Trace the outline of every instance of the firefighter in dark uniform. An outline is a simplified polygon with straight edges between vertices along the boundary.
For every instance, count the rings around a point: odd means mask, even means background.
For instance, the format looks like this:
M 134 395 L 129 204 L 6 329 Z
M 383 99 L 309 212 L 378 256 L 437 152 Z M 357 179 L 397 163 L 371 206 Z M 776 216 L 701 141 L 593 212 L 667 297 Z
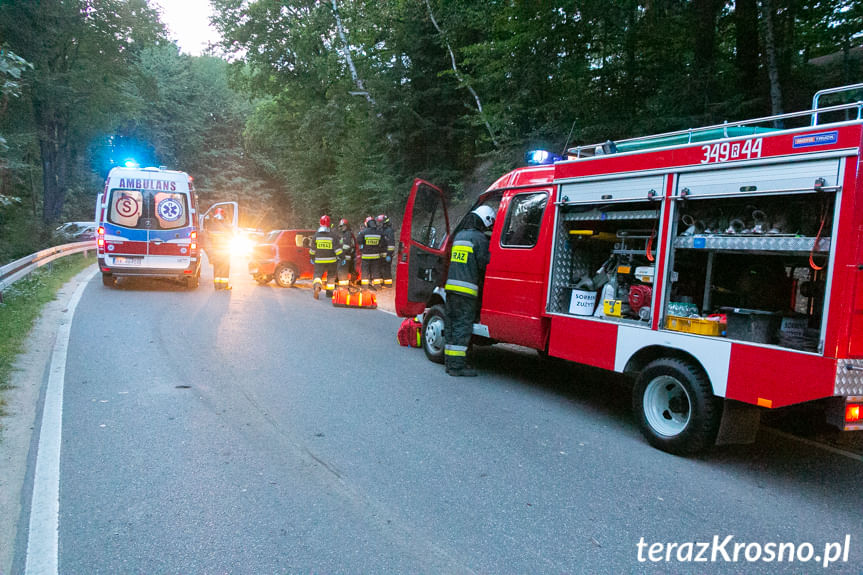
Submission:
M 206 226 L 205 247 L 208 259 L 213 266 L 214 286 L 215 290 L 230 290 L 231 286 L 229 282 L 230 270 L 230 248 L 232 236 L 232 232 L 226 221 L 225 214 L 221 208 L 216 208 L 214 212 Z
M 339 221 L 338 229 L 339 231 L 339 244 L 342 250 L 337 271 L 338 285 L 342 287 L 346 287 L 350 285 L 352 271 L 354 268 L 354 259 L 356 252 L 356 240 L 347 219 L 343 218 Z
M 475 320 L 481 300 L 482 285 L 486 267 L 489 261 L 489 239 L 485 232 L 491 230 L 495 220 L 495 212 L 491 207 L 483 205 L 475 209 L 467 216 L 464 227 L 455 235 L 453 243 L 447 281 L 445 285 L 446 295 L 445 361 L 446 373 L 452 376 L 476 376 L 476 371 L 467 365 L 467 354 Z
M 320 226 L 313 236 L 309 252 L 314 268 L 314 287 L 313 298 L 318 299 L 323 283 L 323 275 L 326 274 L 326 296 L 332 296 L 335 286 L 337 271 L 337 263 L 342 253 L 342 249 L 338 237 L 330 229 L 330 219 L 328 215 L 323 215 L 320 219 Z
M 388 216 L 382 214 L 376 217 L 377 226 L 381 233 L 384 249 L 381 250 L 381 260 L 379 265 L 381 270 L 382 284 L 384 288 L 391 288 L 393 284 L 392 269 L 392 263 L 395 253 L 395 243 L 394 234 Z
M 361 251 L 362 264 L 361 279 L 361 286 L 375 289 L 382 284 L 380 273 L 380 253 L 382 245 L 382 237 L 376 226 L 375 218 L 367 217 L 365 221 L 365 226 L 360 232 L 357 237 L 357 244 Z

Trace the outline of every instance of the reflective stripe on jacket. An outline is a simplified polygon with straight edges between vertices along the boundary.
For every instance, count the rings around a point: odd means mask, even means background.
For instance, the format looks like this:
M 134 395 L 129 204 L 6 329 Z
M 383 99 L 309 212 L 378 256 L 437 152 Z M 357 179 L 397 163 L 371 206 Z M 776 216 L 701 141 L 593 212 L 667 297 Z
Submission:
M 379 231 L 373 228 L 365 228 L 357 235 L 357 244 L 362 253 L 362 259 L 379 259 L 382 252 L 387 251 L 382 241 L 382 237 Z
M 466 229 L 461 231 L 455 236 L 452 247 L 447 280 L 444 287 L 449 292 L 457 293 L 473 297 L 479 297 L 482 288 L 482 284 L 486 266 L 489 260 L 489 241 L 485 234 L 475 229 Z
M 353 233 L 349 229 L 341 232 L 340 239 L 340 244 L 342 251 L 342 258 L 345 260 L 352 260 L 356 250 L 356 240 Z
M 395 244 L 394 233 L 393 229 L 389 227 L 385 227 L 382 232 L 386 253 L 391 256 L 395 253 Z
M 315 234 L 312 240 L 309 252 L 315 263 L 319 264 L 336 263 L 342 252 L 341 246 L 329 228 L 321 228 Z

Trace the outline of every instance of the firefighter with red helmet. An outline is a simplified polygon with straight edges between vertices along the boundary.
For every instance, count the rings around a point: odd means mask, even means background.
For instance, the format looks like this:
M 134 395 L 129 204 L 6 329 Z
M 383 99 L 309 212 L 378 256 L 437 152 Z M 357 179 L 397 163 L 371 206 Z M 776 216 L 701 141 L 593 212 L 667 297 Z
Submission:
M 331 221 L 329 215 L 323 215 L 320 219 L 320 226 L 313 236 L 309 252 L 314 269 L 314 298 L 318 300 L 323 284 L 323 275 L 326 274 L 326 296 L 332 296 L 335 286 L 337 271 L 337 263 L 343 251 L 338 238 L 330 229 Z
M 354 259 L 356 252 L 356 239 L 350 227 L 349 221 L 343 217 L 339 222 L 338 228 L 339 232 L 339 244 L 342 250 L 337 269 L 338 285 L 344 287 L 349 286 L 354 266 Z
M 464 227 L 454 236 L 446 284 L 445 362 L 446 373 L 452 376 L 476 376 L 476 371 L 467 364 L 467 354 L 480 301 L 485 269 L 489 261 L 489 239 L 485 232 L 491 229 L 495 220 L 495 211 L 487 205 L 481 205 L 475 209 L 466 217 Z
M 230 290 L 231 286 L 229 282 L 230 270 L 230 248 L 232 236 L 231 230 L 227 223 L 223 208 L 216 208 L 205 227 L 204 246 L 209 262 L 213 265 L 214 286 L 215 290 Z
M 382 284 L 380 272 L 380 262 L 382 243 L 382 237 L 376 225 L 375 219 L 370 216 L 365 219 L 365 227 L 361 230 L 357 236 L 357 244 L 361 251 L 362 268 L 361 273 L 361 286 L 376 288 Z
M 388 216 L 381 214 L 376 217 L 376 223 L 382 237 L 383 246 L 381 250 L 380 263 L 380 267 L 383 287 L 387 288 L 391 288 L 393 284 L 392 269 L 392 263 L 395 253 L 395 243 L 394 234 Z

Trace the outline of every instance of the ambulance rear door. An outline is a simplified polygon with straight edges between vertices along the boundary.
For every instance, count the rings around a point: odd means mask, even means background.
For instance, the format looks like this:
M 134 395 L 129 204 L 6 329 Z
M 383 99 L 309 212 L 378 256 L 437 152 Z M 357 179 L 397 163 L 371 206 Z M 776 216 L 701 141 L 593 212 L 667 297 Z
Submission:
M 134 275 L 136 269 L 148 274 L 161 271 L 171 274 L 178 273 L 189 267 L 191 260 L 191 236 L 194 226 L 190 192 L 177 185 L 161 185 L 162 181 L 170 184 L 171 180 L 159 180 L 161 189 L 147 189 L 136 186 L 113 187 L 108 190 L 104 219 L 106 264 L 117 273 L 127 272 Z M 121 183 L 143 180 L 120 179 Z
M 147 218 L 144 190 L 122 187 L 113 187 L 114 182 L 109 179 L 109 187 L 104 200 L 106 204 L 103 223 L 105 244 L 106 265 L 111 268 L 130 268 L 143 269 L 148 250 L 149 231 L 147 227 Z

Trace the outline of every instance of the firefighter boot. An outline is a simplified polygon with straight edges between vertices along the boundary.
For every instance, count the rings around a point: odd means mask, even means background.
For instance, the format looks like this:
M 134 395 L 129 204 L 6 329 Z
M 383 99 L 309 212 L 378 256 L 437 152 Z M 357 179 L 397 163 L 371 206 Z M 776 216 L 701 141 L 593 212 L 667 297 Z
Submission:
M 473 377 L 477 376 L 476 370 L 468 366 L 458 368 L 447 368 L 446 371 L 447 374 L 454 377 Z
M 477 375 L 477 372 L 470 366 L 467 363 L 463 356 L 452 356 L 445 359 L 445 370 L 448 375 L 455 377 L 473 377 Z

